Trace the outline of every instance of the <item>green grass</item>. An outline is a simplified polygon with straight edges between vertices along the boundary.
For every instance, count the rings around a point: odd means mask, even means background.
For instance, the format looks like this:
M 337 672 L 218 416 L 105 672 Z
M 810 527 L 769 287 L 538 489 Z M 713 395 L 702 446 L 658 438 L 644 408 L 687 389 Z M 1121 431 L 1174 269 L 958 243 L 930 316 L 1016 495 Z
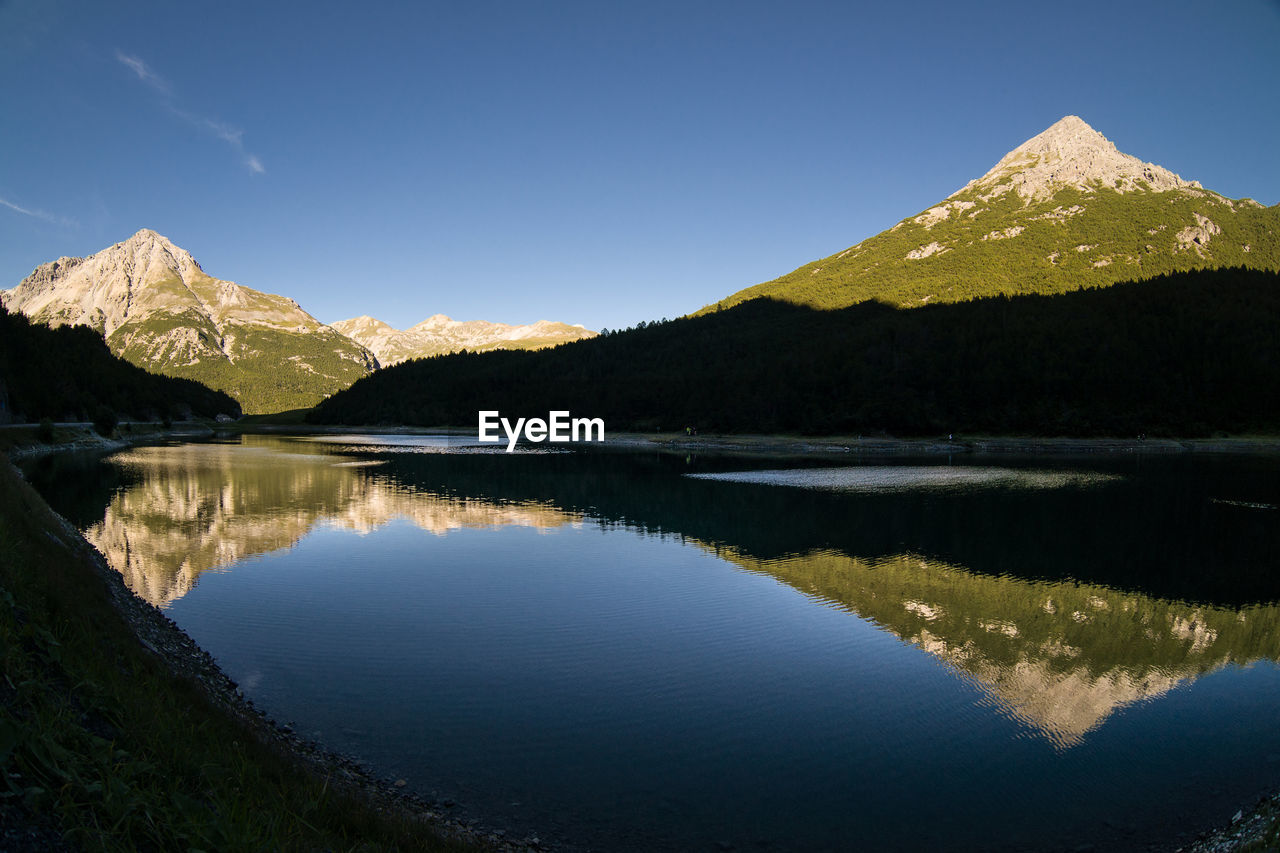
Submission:
M 0 429 L 0 453 L 35 448 L 56 448 L 77 443 L 95 442 L 101 438 L 91 426 L 52 426 L 52 440 L 46 441 L 41 438 L 39 424 L 29 424 Z M 162 423 L 127 422 L 118 425 L 113 433 L 114 438 L 141 440 L 163 437 L 169 431 Z M 202 427 L 209 424 L 205 421 L 192 421 L 185 425 Z
M 0 456 L 0 655 L 4 662 L 0 696 L 0 815 L 8 826 L 39 824 L 81 849 L 123 850 L 455 850 L 468 848 L 442 839 L 411 817 L 303 768 L 296 757 L 258 734 L 255 725 L 215 706 L 197 682 L 175 674 L 144 648 L 109 600 L 108 586 L 93 565 L 88 544 L 67 529 Z
M 39 427 L 35 424 L 24 426 L 0 429 L 0 452 L 5 452 L 15 448 L 42 444 L 38 435 Z M 62 428 L 55 427 L 54 434 L 54 443 L 61 443 L 69 440 L 68 431 Z
M 1187 270 L 1229 266 L 1269 269 L 1280 268 L 1280 207 L 1260 208 L 1238 203 L 1233 207 L 1214 195 L 1197 196 L 1179 192 L 1119 192 L 1102 186 L 1091 192 L 1063 188 L 1051 200 L 1027 205 L 1011 192 L 985 203 L 970 191 L 958 193 L 953 200 L 974 202 L 975 207 L 957 212 L 929 228 L 911 218 L 842 252 L 807 264 L 774 280 L 746 288 L 698 311 L 705 314 L 761 296 L 824 309 L 840 308 L 873 299 L 904 308 L 1003 294 L 1054 294 Z M 1196 213 L 1206 216 L 1222 229 L 1200 251 L 1179 249 L 1177 235 L 1183 227 L 1196 225 Z M 948 251 L 910 260 L 907 254 L 936 241 Z M 1024 228 L 1017 236 L 1001 239 L 982 239 L 1015 226 Z M 1053 211 L 1077 208 L 1084 211 L 1052 219 Z
M 123 324 L 105 339 L 112 352 L 149 371 L 173 377 L 195 380 L 234 397 L 247 413 L 267 413 L 311 406 L 369 373 L 372 365 L 366 352 L 335 331 L 323 327 L 307 333 L 263 325 L 227 322 L 221 330 L 203 310 L 192 305 L 188 290 L 176 276 L 151 286 L 152 290 L 172 291 L 178 308 L 157 311 Z M 284 300 L 258 293 L 255 306 L 269 318 Z M 217 299 L 212 278 L 197 281 L 206 298 Z M 189 332 L 169 341 L 164 338 L 181 329 Z
M 234 423 L 239 426 L 278 425 L 298 425 L 306 423 L 305 417 L 311 408 L 298 408 L 267 414 L 261 414 L 245 415 Z
M 252 325 L 232 326 L 231 359 L 222 351 L 216 328 L 195 311 L 178 314 L 155 314 L 116 330 L 107 341 L 114 351 L 138 366 L 164 375 L 194 380 L 235 397 L 246 413 L 261 414 L 310 407 L 335 392 L 345 389 L 371 371 L 363 353 L 347 339 L 332 331 L 301 333 Z M 192 328 L 196 335 L 196 352 L 160 350 L 156 343 L 160 337 L 178 328 Z M 190 364 L 193 355 L 199 359 Z

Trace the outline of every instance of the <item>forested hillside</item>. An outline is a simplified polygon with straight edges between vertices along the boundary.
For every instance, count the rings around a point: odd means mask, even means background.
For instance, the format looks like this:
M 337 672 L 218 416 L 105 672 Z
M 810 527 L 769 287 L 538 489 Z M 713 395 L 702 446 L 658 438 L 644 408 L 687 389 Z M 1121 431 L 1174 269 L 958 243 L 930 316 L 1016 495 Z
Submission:
M 42 419 L 89 421 L 102 405 L 119 415 L 139 419 L 160 419 L 193 415 L 212 418 L 219 414 L 239 415 L 240 405 L 225 393 L 215 391 L 192 380 L 171 378 L 150 373 L 111 353 L 101 334 L 86 326 L 65 326 L 54 329 L 32 322 L 22 314 L 10 313 L 0 305 L 0 420 L 35 421 Z
M 1004 296 L 904 310 L 871 301 L 833 312 L 759 299 L 709 315 L 650 324 L 541 352 L 464 353 L 412 361 L 377 372 L 321 404 L 309 415 L 313 423 L 450 425 L 475 426 L 479 409 L 497 409 L 505 416 L 545 416 L 549 410 L 569 410 L 574 416 L 603 417 L 608 429 L 681 429 L 690 425 L 705 431 L 852 434 L 882 431 L 903 435 L 962 432 L 1083 435 L 1196 434 L 1280 430 L 1280 273 L 1234 268 L 1177 273 L 1144 281 L 1054 295 Z

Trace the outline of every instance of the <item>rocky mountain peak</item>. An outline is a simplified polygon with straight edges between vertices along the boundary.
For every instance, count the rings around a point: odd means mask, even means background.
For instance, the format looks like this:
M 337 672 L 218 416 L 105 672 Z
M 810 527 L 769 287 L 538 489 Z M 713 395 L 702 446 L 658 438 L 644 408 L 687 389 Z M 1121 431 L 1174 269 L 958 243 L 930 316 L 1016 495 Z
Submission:
M 167 248 L 177 248 L 167 237 L 147 228 L 142 228 L 129 238 L 118 245 L 125 246 L 137 246 L 155 244 L 159 244 Z
M 1023 143 L 1011 153 L 1028 152 L 1043 154 L 1058 152 L 1062 159 L 1070 159 L 1090 150 L 1105 152 L 1117 152 L 1116 145 L 1077 116 L 1069 115 L 1059 120 L 1044 131 Z
M 150 229 L 143 228 L 126 240 L 105 251 L 132 261 L 131 268 L 144 270 L 155 265 L 163 266 L 183 279 L 193 270 L 202 272 L 200 265 L 186 250 L 177 246 L 166 237 Z
M 85 258 L 64 258 L 39 266 L 16 287 L 0 295 L 9 310 L 19 310 L 38 321 L 54 325 L 88 325 L 109 336 L 129 318 L 157 300 L 171 302 L 195 299 L 186 289 L 195 279 L 204 277 L 201 267 L 188 252 L 151 229 L 141 229 L 130 238 Z
M 1027 202 L 1049 199 L 1059 188 L 1070 187 L 1090 191 L 1101 186 L 1123 192 L 1139 190 L 1163 191 L 1186 188 L 1201 190 L 1199 182 L 1185 180 L 1164 168 L 1120 152 L 1113 143 L 1077 116 L 1068 115 L 1006 154 L 993 168 L 980 178 L 967 184 L 960 192 L 975 190 L 983 200 L 989 200 L 1012 190 Z

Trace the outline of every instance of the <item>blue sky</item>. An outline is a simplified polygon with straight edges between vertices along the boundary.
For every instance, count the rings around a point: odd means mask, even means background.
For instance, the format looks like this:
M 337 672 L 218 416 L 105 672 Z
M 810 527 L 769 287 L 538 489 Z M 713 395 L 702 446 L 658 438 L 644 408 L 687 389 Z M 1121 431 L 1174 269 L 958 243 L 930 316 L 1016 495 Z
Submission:
M 853 244 L 944 198 L 1063 115 L 1078 114 L 1124 150 L 1227 195 L 1280 204 L 1280 3 L 1270 0 L 1051 4 L 655 2 L 157 3 L 0 0 L 0 287 L 13 287 L 38 264 L 63 256 L 90 254 L 149 226 L 190 251 L 209 274 L 293 298 L 324 322 L 368 313 L 402 329 L 435 313 L 517 323 L 549 318 L 608 329 L 681 314 Z

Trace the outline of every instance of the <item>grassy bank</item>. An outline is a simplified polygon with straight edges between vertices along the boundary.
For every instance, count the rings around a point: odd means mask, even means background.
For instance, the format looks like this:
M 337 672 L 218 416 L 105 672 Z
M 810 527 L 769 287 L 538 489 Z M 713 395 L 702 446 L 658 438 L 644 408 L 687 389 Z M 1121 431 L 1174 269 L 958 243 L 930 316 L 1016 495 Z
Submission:
M 372 784 L 346 768 L 299 756 L 298 746 L 251 711 L 209 659 L 159 613 L 132 596 L 83 539 L 48 507 L 0 455 L 0 648 L 5 676 L 0 685 L 0 849 L 207 850 L 478 850 L 428 825 L 424 815 L 372 790 Z

